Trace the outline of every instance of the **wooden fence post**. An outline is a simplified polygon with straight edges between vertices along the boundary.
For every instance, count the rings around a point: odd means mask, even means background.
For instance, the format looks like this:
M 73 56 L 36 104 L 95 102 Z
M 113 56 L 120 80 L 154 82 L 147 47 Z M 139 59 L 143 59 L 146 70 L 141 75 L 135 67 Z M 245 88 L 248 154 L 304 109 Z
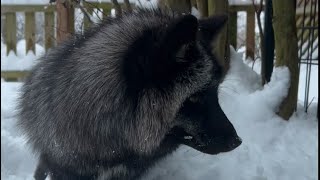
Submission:
M 235 50 L 237 47 L 237 13 L 236 11 L 234 12 L 229 12 L 229 31 L 230 43 L 234 48 Z
M 33 12 L 26 12 L 25 15 L 25 31 L 26 49 L 26 53 L 27 53 L 31 50 L 35 55 L 35 25 L 36 27 L 35 20 L 35 13 Z
M 89 19 L 85 16 L 84 15 L 83 23 L 85 31 L 86 30 L 90 27 L 91 23 Z M 89 16 L 92 16 L 93 12 L 93 8 L 86 3 L 85 7 L 87 12 Z
M 54 45 L 54 12 L 45 12 L 45 33 L 44 31 L 45 35 L 45 50 L 47 53 L 48 49 L 49 49 L 53 47 Z
M 74 33 L 74 9 L 71 3 L 67 0 L 58 0 L 56 1 L 57 19 L 57 31 L 56 29 L 57 35 L 57 42 L 58 44 L 67 39 L 71 35 Z
M 247 14 L 246 34 L 246 58 L 250 57 L 253 61 L 254 60 L 255 42 L 255 14 L 254 9 L 248 9 Z
M 15 12 L 7 12 L 9 13 L 5 13 L 5 17 L 6 17 L 5 21 L 6 31 L 6 42 L 7 50 L 6 54 L 8 55 L 11 50 L 13 50 L 15 54 L 17 54 L 17 50 L 16 45 L 17 41 L 16 32 L 16 16 Z

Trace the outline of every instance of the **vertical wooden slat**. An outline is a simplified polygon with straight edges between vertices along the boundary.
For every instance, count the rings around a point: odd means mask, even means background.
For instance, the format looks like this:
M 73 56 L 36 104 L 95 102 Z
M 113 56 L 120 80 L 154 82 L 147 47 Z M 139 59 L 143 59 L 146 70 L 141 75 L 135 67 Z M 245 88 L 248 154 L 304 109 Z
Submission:
M 196 0 L 197 9 L 198 9 L 200 14 L 200 18 L 207 17 L 208 17 L 208 0 Z
M 110 4 L 105 4 L 105 6 L 103 6 L 102 10 L 103 8 L 103 18 L 107 18 L 105 17 L 111 15 L 111 13 L 112 5 Z
M 45 50 L 46 52 L 51 48 L 54 46 L 54 12 L 45 12 Z
M 71 6 L 70 4 L 69 15 L 69 32 L 70 34 L 74 34 L 75 32 L 75 9 L 72 4 Z
M 247 12 L 247 16 L 246 33 L 246 58 L 250 57 L 250 58 L 254 59 L 255 41 L 255 12 L 252 10 L 248 10 Z
M 90 27 L 91 23 L 87 17 L 85 15 L 84 18 L 84 29 L 86 30 Z M 85 7 L 89 16 L 91 17 L 93 12 L 93 8 L 92 8 L 88 5 L 85 6 Z
M 237 46 L 237 12 L 230 12 L 229 15 L 230 18 L 229 23 L 229 31 L 230 43 L 236 50 Z
M 26 49 L 26 53 L 31 50 L 35 55 L 35 13 L 33 12 L 26 12 L 25 15 L 25 31 Z
M 17 54 L 16 43 L 17 43 L 16 30 L 16 14 L 13 12 L 7 12 L 9 13 L 5 13 L 6 20 L 5 18 L 6 36 L 7 54 L 7 56 L 12 49 L 16 55 Z

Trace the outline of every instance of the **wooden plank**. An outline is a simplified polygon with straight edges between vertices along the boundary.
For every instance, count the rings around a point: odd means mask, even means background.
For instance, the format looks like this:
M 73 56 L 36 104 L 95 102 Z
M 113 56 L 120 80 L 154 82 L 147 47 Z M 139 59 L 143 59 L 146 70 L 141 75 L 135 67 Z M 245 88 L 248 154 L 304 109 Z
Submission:
M 75 9 L 72 4 L 71 6 L 70 4 L 69 15 L 69 24 L 68 22 L 69 26 L 69 32 L 70 34 L 74 34 L 75 32 Z
M 229 31 L 230 43 L 236 50 L 237 46 L 237 12 L 230 12 L 229 15 L 230 19 L 229 20 Z
M 51 48 L 54 46 L 54 41 L 55 43 L 54 38 L 54 12 L 45 12 L 45 32 L 44 30 L 45 36 L 44 34 L 45 38 L 45 50 L 46 52 Z
M 16 14 L 11 12 L 5 14 L 5 20 L 6 36 L 7 54 L 7 56 L 12 49 L 16 55 L 17 51 L 16 46 L 17 41 L 16 32 Z
M 26 53 L 31 50 L 35 54 L 35 21 L 35 13 L 33 12 L 26 12 L 25 15 L 25 31 L 26 49 Z
M 246 4 L 242 5 L 230 5 L 229 8 L 229 12 L 233 12 L 246 11 L 254 11 L 254 6 L 253 8 L 252 4 Z M 264 4 L 262 10 L 264 11 Z
M 91 22 L 89 20 L 85 15 L 83 21 L 84 25 L 84 29 L 86 30 L 91 26 Z M 93 8 L 89 5 L 86 3 L 85 6 L 87 12 L 90 17 L 92 16 L 93 12 Z
M 254 59 L 255 43 L 255 11 L 250 10 L 252 11 L 247 11 L 247 16 L 246 33 L 246 58 L 250 57 L 250 58 Z
M 55 10 L 55 6 L 53 5 L 31 5 L 25 4 L 27 5 L 1 5 L 1 13 L 16 12 L 54 12 Z
M 8 79 L 16 79 L 25 77 L 29 75 L 31 73 L 28 71 L 1 71 L 1 78 Z
M 94 8 L 108 8 L 113 6 L 113 5 L 110 1 L 109 3 L 107 2 L 101 2 L 103 3 L 95 2 L 85 2 L 89 7 Z M 136 4 L 132 4 L 131 2 L 131 6 L 133 6 Z M 120 3 L 118 4 L 123 5 L 123 3 Z
M 58 0 L 56 1 L 57 17 L 57 26 L 56 30 L 57 36 L 56 40 L 58 44 L 64 41 L 70 37 L 74 32 L 74 9 L 71 4 L 67 3 L 68 2 L 67 0 L 65 4 L 63 0 Z
M 206 17 L 208 17 L 208 0 L 197 0 L 196 3 L 198 11 L 199 9 L 200 16 L 201 18 Z

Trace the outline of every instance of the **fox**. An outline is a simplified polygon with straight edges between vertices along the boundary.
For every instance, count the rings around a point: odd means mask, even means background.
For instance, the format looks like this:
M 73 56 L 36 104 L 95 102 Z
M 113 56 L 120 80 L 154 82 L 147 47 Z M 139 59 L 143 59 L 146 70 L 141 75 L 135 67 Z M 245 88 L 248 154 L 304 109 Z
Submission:
M 92 180 L 99 179 L 110 180 L 139 179 L 160 160 L 172 153 L 181 145 L 186 145 L 204 153 L 213 155 L 234 150 L 243 142 L 220 106 L 218 100 L 219 85 L 223 80 L 223 68 L 212 50 L 214 41 L 227 21 L 227 15 L 222 14 L 200 19 L 190 14 L 181 14 L 154 8 L 156 9 L 139 9 L 116 18 L 108 18 L 82 35 L 77 35 L 55 47 L 41 57 L 22 86 L 19 101 L 18 126 L 24 134 L 34 153 L 40 157 L 34 175 L 35 180 L 44 180 L 48 176 L 53 180 Z

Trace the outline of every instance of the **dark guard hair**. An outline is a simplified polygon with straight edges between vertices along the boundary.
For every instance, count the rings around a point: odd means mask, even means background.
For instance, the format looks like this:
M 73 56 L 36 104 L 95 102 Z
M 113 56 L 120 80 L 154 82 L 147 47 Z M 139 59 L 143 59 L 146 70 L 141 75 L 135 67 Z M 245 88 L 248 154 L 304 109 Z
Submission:
M 205 153 L 214 154 L 233 150 L 242 143 L 232 125 L 221 109 L 218 100 L 218 86 L 222 77 L 222 70 L 211 50 L 211 42 L 228 19 L 224 15 L 198 20 L 192 15 L 179 16 L 173 13 L 154 9 L 152 10 L 139 10 L 117 19 L 109 19 L 85 33 L 58 46 L 42 57 L 24 83 L 20 100 L 19 127 L 23 130 L 35 152 L 39 154 L 39 162 L 35 175 L 36 180 L 43 180 L 49 174 L 52 180 L 93 179 L 137 179 L 159 159 L 172 152 L 181 144 L 185 144 Z

